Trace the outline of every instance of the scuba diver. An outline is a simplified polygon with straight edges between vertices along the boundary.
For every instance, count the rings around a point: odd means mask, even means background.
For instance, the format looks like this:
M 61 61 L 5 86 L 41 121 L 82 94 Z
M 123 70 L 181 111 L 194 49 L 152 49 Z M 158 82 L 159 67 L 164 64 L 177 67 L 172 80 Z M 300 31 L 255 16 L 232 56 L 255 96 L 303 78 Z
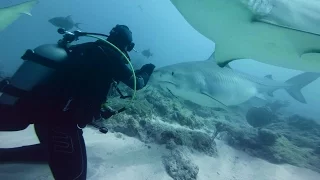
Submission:
M 55 67 L 55 71 L 52 76 L 47 76 L 41 83 L 37 83 L 29 92 L 14 86 L 14 76 L 0 82 L 0 91 L 6 93 L 21 97 L 13 104 L 0 102 L 0 131 L 15 131 L 22 130 L 33 124 L 40 143 L 33 145 L 14 148 L 0 148 L 0 163 L 13 162 L 44 162 L 48 163 L 54 178 L 58 180 L 82 180 L 86 179 L 87 171 L 87 161 L 85 144 L 82 129 L 96 119 L 103 118 L 109 118 L 117 112 L 108 108 L 102 108 L 101 104 L 105 103 L 108 92 L 113 82 L 122 82 L 130 88 L 138 90 L 146 86 L 151 75 L 156 67 L 152 64 L 147 64 L 135 71 L 128 67 L 129 52 L 135 47 L 132 41 L 132 33 L 126 25 L 116 25 L 111 31 L 106 40 L 112 44 L 106 43 L 102 40 L 67 46 L 66 45 L 63 52 L 52 46 L 43 46 L 38 50 L 38 54 L 33 52 L 26 52 L 22 59 L 28 59 L 40 63 L 39 67 L 42 66 Z M 58 65 L 54 63 L 44 63 L 39 60 L 50 57 L 54 59 L 66 52 L 67 54 L 67 60 Z M 28 74 L 23 74 L 27 77 L 18 82 L 26 84 L 31 80 L 27 78 Z M 39 77 L 40 68 L 29 71 L 31 73 L 36 73 L 36 77 Z M 21 68 L 16 73 L 26 72 Z

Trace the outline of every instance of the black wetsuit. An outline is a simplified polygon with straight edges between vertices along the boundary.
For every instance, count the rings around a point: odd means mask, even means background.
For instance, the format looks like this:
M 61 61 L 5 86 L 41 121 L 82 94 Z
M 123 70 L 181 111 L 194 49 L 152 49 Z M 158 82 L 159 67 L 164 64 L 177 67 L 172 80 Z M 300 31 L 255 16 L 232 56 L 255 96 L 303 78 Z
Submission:
M 86 150 L 81 128 L 92 121 L 94 116 L 100 112 L 101 104 L 105 102 L 107 94 L 113 81 L 120 81 L 132 88 L 134 83 L 133 74 L 130 68 L 126 65 L 122 55 L 114 49 L 100 41 L 76 45 L 71 47 L 69 64 L 64 68 L 58 70 L 55 76 L 54 76 L 35 88 L 17 104 L 20 118 L 15 118 L 18 120 L 9 122 L 2 116 L 0 120 L 0 131 L 20 130 L 25 128 L 30 124 L 34 124 L 35 128 L 40 144 L 15 148 L 0 149 L 0 163 L 11 161 L 32 161 L 30 162 L 40 161 L 49 162 L 50 167 L 54 177 L 57 180 L 86 179 L 87 163 Z M 154 67 L 148 70 L 143 69 L 136 71 L 136 88 L 141 89 L 146 85 Z

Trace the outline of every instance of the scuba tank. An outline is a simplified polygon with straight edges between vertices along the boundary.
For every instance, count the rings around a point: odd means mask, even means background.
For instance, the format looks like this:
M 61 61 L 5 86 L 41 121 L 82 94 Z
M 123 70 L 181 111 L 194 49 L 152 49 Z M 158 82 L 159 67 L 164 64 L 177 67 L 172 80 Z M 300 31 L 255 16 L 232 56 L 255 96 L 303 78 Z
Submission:
M 58 68 L 63 68 L 67 65 L 68 59 L 68 48 L 73 41 L 77 41 L 80 36 L 86 36 L 95 38 L 101 40 L 110 45 L 122 54 L 126 60 L 129 64 L 134 73 L 134 70 L 130 61 L 121 50 L 109 42 L 96 36 L 103 36 L 108 37 L 107 35 L 98 33 L 92 33 L 76 31 L 72 32 L 65 31 L 62 27 L 58 29 L 58 34 L 64 34 L 63 38 L 59 40 L 57 44 L 48 44 L 42 45 L 34 49 L 35 50 L 28 49 L 21 58 L 25 61 L 22 64 L 10 79 L 11 80 L 4 80 L 0 82 L 0 100 L 0 104 L 10 105 L 14 105 L 22 96 L 30 91 L 36 86 L 40 84 L 53 74 Z M 134 92 L 132 98 L 133 101 L 136 91 L 136 81 L 134 81 Z M 134 75 L 134 80 L 135 78 L 135 72 Z
M 6 83 L 0 83 L 3 84 L 0 88 L 2 94 L 0 97 L 0 104 L 10 105 L 14 105 L 22 96 L 30 91 L 36 86 L 40 84 L 55 72 L 57 68 L 61 67 L 68 59 L 68 55 L 66 50 L 67 44 L 77 39 L 76 38 L 75 35 L 59 29 L 58 32 L 61 33 L 66 33 L 63 38 L 64 39 L 59 40 L 57 44 L 48 44 L 42 45 L 34 49 L 35 50 L 28 49 L 21 58 L 25 61 L 23 62 L 18 69 L 10 79 L 11 80 L 6 80 Z

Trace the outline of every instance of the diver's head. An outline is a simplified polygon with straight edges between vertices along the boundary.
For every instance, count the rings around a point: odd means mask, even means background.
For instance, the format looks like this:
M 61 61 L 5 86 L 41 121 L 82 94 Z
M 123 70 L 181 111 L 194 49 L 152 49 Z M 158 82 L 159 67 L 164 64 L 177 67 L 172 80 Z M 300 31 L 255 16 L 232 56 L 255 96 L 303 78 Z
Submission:
M 124 25 L 116 25 L 110 32 L 110 34 L 108 38 L 107 39 L 108 41 L 116 46 L 121 50 L 125 52 L 127 51 L 129 52 L 134 48 L 134 44 L 132 41 L 132 33 L 128 27 Z

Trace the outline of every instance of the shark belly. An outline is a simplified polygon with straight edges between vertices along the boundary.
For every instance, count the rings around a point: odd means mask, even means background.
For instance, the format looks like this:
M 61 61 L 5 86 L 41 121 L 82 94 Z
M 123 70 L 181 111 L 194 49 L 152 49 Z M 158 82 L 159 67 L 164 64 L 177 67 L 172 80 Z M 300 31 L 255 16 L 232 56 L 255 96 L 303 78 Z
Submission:
M 215 57 L 219 65 L 222 66 L 231 61 L 238 59 L 252 59 L 269 64 L 294 69 L 311 72 L 320 72 L 320 53 L 314 53 L 311 57 L 308 52 L 320 49 L 319 40 L 320 42 L 320 36 L 317 34 L 306 32 L 299 30 L 299 26 L 290 28 L 287 24 L 273 23 L 270 20 L 266 22 L 258 16 L 254 15 L 261 9 L 265 8 L 261 16 L 268 17 L 274 15 L 272 1 L 268 1 L 214 0 L 170 0 L 191 26 L 206 37 L 212 40 L 216 45 Z M 299 11 L 308 10 L 305 6 L 303 10 L 293 9 L 293 12 L 300 17 Z M 254 10 L 250 9 L 250 2 L 255 3 L 256 6 Z M 303 23 L 309 19 L 303 19 L 297 23 Z M 267 1 L 269 4 L 262 4 Z M 245 1 L 246 4 L 240 3 Z

